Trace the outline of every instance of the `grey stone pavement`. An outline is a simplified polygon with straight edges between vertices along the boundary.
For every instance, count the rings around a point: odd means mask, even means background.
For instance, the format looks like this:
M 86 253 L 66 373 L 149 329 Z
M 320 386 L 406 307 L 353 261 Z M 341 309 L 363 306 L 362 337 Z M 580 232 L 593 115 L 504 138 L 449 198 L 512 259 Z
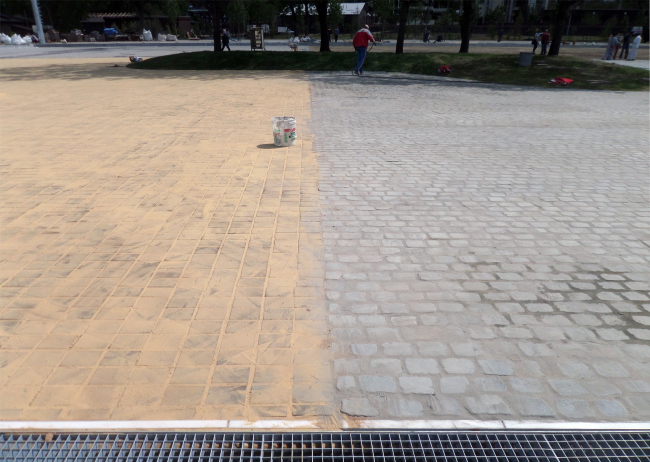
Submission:
M 392 77 L 312 74 L 312 129 L 319 158 L 319 183 L 323 215 L 324 254 L 337 394 L 335 404 L 350 419 L 441 419 L 619 421 L 650 420 L 650 296 L 648 220 L 649 165 L 648 94 L 551 90 Z

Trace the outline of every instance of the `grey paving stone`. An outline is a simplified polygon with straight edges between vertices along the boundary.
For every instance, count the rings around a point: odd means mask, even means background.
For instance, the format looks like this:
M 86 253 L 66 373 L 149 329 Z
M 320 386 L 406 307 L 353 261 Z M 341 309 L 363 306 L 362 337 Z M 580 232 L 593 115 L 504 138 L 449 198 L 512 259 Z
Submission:
M 399 374 L 403 371 L 400 359 L 386 358 L 377 358 L 375 359 L 371 359 L 370 364 L 371 369 L 376 373 L 381 374 L 386 374 L 395 375 Z
M 650 393 L 650 382 L 642 380 L 636 380 L 632 381 L 625 382 L 625 387 L 629 390 L 634 392 L 643 393 Z
M 374 417 L 379 415 L 379 411 L 371 405 L 369 400 L 365 398 L 349 398 L 342 400 L 341 412 L 353 416 Z
M 492 395 L 480 395 L 477 397 L 468 397 L 466 400 L 468 406 L 471 412 L 476 415 L 494 415 L 498 414 L 503 415 L 508 415 L 512 413 L 500 396 Z
M 412 374 L 439 374 L 439 367 L 437 362 L 435 359 L 425 358 L 406 358 L 405 361 L 408 372 Z
M 650 417 L 650 398 L 646 396 L 642 395 L 635 396 L 634 395 L 625 397 L 629 409 L 634 410 L 635 414 L 645 417 Z
M 470 342 L 463 343 L 451 342 L 450 346 L 453 352 L 458 356 L 464 356 L 473 357 L 478 356 L 484 354 L 482 348 L 478 345 L 474 343 Z
M 480 378 L 474 379 L 475 386 L 479 389 L 486 392 L 503 392 L 507 391 L 507 386 L 502 380 L 495 377 L 489 377 L 487 378 Z
M 413 347 L 411 344 L 403 342 L 390 342 L 382 344 L 385 354 L 393 356 L 411 355 L 413 352 Z
M 429 398 L 429 405 L 432 411 L 435 415 L 446 416 L 458 416 L 462 415 L 462 408 L 456 399 L 446 396 L 437 396 Z
M 606 417 L 613 418 L 624 418 L 628 416 L 628 413 L 624 406 L 620 402 L 611 400 L 595 400 L 594 404 L 600 413 Z
M 335 373 L 340 374 L 360 374 L 361 372 L 360 362 L 358 360 L 338 359 L 334 359 L 334 369 Z
M 339 376 L 337 379 L 337 388 L 340 390 L 344 390 L 348 389 L 353 388 L 356 386 L 354 377 L 350 376 Z
M 353 354 L 363 356 L 370 356 L 375 354 L 378 350 L 377 344 L 352 344 L 351 347 Z
M 518 411 L 522 416 L 529 417 L 538 417 L 542 418 L 549 417 L 555 417 L 555 413 L 546 401 L 542 399 L 526 396 L 517 396 L 515 399 L 515 405 Z
M 389 412 L 392 416 L 406 419 L 410 418 L 419 417 L 423 415 L 423 405 L 418 401 L 410 400 L 402 398 L 395 398 L 389 401 Z
M 473 361 L 468 359 L 460 358 L 447 358 L 442 360 L 443 367 L 445 371 L 450 374 L 473 374 L 475 370 L 475 365 Z
M 410 394 L 435 394 L 435 390 L 432 383 L 431 379 L 427 377 L 399 377 L 399 384 L 401 389 L 403 393 Z
M 617 341 L 626 340 L 630 337 L 623 332 L 617 329 L 605 328 L 596 329 L 597 334 L 604 340 L 611 341 Z
M 650 340 L 650 329 L 646 328 L 642 329 L 628 329 L 627 332 L 628 332 L 634 337 L 641 340 Z
M 447 347 L 444 343 L 438 342 L 418 342 L 417 344 L 420 354 L 427 356 L 441 356 L 446 355 L 448 351 Z
M 515 391 L 522 393 L 531 393 L 538 394 L 544 392 L 544 387 L 542 383 L 537 379 L 525 378 L 518 378 L 514 377 L 509 379 L 509 383 Z
M 469 384 L 467 378 L 460 376 L 455 376 L 453 377 L 444 377 L 440 379 L 440 388 L 442 393 L 449 394 L 454 394 L 465 393 Z
M 541 343 L 525 342 L 519 342 L 518 345 L 523 352 L 527 356 L 535 357 L 548 356 L 553 356 L 555 355 L 554 351 L 545 344 Z
M 481 368 L 486 375 L 497 375 L 508 376 L 514 374 L 514 370 L 510 364 L 509 365 L 507 361 L 487 359 L 485 360 L 479 360 L 478 362 Z
M 551 386 L 559 395 L 564 396 L 577 396 L 586 394 L 587 390 L 581 385 L 577 382 L 572 380 L 550 379 L 549 378 L 548 382 Z
M 561 372 L 567 377 L 581 379 L 594 377 L 594 374 L 587 365 L 579 362 L 567 361 L 569 362 L 562 362 L 556 363 Z
M 556 401 L 557 408 L 562 415 L 568 418 L 577 419 L 588 418 L 596 416 L 594 412 L 586 401 L 573 399 L 561 399 Z
M 366 392 L 395 392 L 397 387 L 394 378 L 387 376 L 382 376 L 360 375 L 358 378 L 360 385 L 361 389 Z
M 614 384 L 608 381 L 604 380 L 596 380 L 592 381 L 583 381 L 581 384 L 591 393 L 596 396 L 603 397 L 623 394 L 622 393 L 621 389 Z
M 629 373 L 626 368 L 621 365 L 620 363 L 608 361 L 598 361 L 594 362 L 593 366 L 597 373 L 605 377 L 629 377 Z

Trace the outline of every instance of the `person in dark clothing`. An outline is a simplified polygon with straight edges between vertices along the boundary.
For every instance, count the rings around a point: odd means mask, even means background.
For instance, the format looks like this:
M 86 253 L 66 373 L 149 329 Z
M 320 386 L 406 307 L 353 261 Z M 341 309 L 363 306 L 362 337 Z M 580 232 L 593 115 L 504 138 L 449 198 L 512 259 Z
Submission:
M 548 50 L 548 46 L 550 42 L 550 35 L 547 29 L 541 35 L 541 55 L 547 55 Z
M 338 41 L 339 31 L 338 27 L 337 26 L 334 30 L 334 39 L 336 43 Z
M 619 57 L 619 59 L 627 59 L 629 51 L 630 43 L 632 35 L 630 31 L 624 35 L 622 43 L 621 50 Z M 616 58 L 614 55 L 614 59 Z
M 425 26 L 423 33 L 423 42 L 426 43 L 430 42 L 430 31 Z
M 500 30 L 499 28 L 498 35 L 498 42 L 501 42 L 502 38 L 504 34 L 504 30 L 501 28 Z
M 228 48 L 228 51 L 232 51 L 231 50 L 229 46 L 230 37 L 226 29 L 223 29 L 222 31 L 222 35 L 221 39 L 222 43 L 222 50 L 223 52 L 225 48 Z

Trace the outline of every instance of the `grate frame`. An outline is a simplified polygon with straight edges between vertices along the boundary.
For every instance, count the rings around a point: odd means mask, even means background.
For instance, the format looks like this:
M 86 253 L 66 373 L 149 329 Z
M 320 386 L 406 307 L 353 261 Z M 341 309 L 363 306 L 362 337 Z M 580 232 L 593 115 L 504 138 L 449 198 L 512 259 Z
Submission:
M 355 461 L 390 462 L 402 461 L 425 462 L 433 461 L 456 462 L 589 462 L 593 461 L 650 462 L 650 432 L 573 432 L 453 431 L 346 431 L 341 432 L 169 432 L 87 433 L 59 433 L 55 434 L 5 433 L 0 436 L 0 460 L 10 462 L 262 462 L 288 461 L 331 462 Z

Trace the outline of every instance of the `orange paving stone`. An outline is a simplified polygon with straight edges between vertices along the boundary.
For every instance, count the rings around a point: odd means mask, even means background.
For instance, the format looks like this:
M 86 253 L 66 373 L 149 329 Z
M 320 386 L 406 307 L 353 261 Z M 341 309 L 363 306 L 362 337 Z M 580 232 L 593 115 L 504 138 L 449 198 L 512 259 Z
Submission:
M 309 83 L 300 74 L 240 72 L 147 72 L 111 67 L 112 60 L 43 60 L 3 60 L 1 103 L 7 110 L 2 126 L 2 222 L 0 294 L 0 418 L 6 420 L 191 419 L 330 418 L 332 386 L 322 282 L 323 274 L 316 160 L 305 121 L 310 117 Z M 296 115 L 299 135 L 295 148 L 272 147 L 271 116 Z

